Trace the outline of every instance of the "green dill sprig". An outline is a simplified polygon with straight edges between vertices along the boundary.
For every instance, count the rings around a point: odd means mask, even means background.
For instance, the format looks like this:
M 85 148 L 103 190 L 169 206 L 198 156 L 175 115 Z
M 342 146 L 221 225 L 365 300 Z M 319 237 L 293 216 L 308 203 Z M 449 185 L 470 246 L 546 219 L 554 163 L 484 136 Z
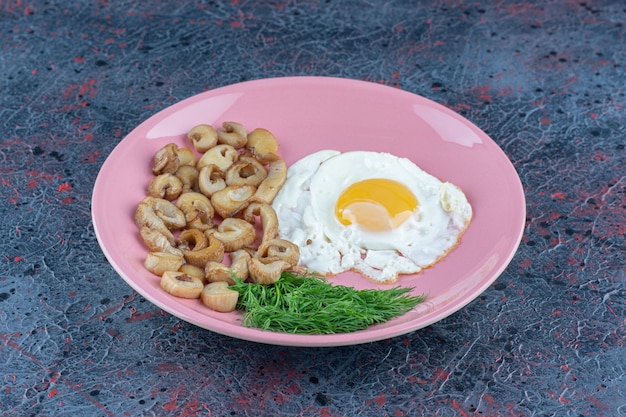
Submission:
M 372 289 L 358 290 L 352 287 L 331 284 L 323 277 L 311 274 L 301 274 L 286 270 L 275 284 L 268 285 L 245 283 L 237 279 L 231 288 L 239 292 L 237 310 L 244 310 L 243 325 L 272 331 L 297 334 L 330 334 L 351 332 L 365 329 L 371 325 L 384 322 L 408 312 L 425 299 L 424 295 L 416 296 L 409 294 L 412 289 L 404 287 L 394 287 L 382 290 Z

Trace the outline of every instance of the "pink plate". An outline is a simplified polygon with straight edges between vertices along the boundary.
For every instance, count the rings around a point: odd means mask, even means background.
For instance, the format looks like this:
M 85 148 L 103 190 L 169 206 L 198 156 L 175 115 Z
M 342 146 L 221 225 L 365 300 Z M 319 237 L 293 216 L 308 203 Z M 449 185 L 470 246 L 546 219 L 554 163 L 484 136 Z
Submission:
M 525 198 L 520 180 L 513 166 L 501 149 L 483 132 L 470 122 L 447 108 L 409 92 L 368 82 L 325 77 L 286 77 L 245 82 L 205 92 L 177 103 L 146 120 L 121 141 L 103 164 L 94 187 L 92 202 L 92 216 L 97 237 L 104 253 L 114 268 L 131 287 L 155 305 L 184 320 L 211 331 L 241 339 L 271 344 L 295 346 L 342 346 L 375 341 L 404 334 L 435 323 L 462 308 L 484 291 L 504 270 L 518 248 L 525 222 Z M 133 220 L 134 210 L 142 198 L 152 175 L 150 168 L 154 153 L 170 141 L 186 147 L 186 132 L 199 123 L 218 125 L 225 121 L 238 121 L 250 129 L 263 126 L 273 132 L 280 143 L 279 153 L 289 165 L 307 154 L 324 149 L 382 151 L 409 158 L 426 171 L 463 189 L 474 209 L 474 217 L 460 244 L 441 262 L 419 274 L 403 276 L 397 284 L 414 288 L 414 294 L 427 293 L 428 299 L 412 311 L 396 319 L 353 333 L 329 335 L 297 335 L 263 331 L 242 326 L 239 313 L 216 313 L 203 306 L 199 300 L 178 299 L 164 292 L 159 286 L 159 278 L 144 270 L 143 261 L 147 252 Z M 363 288 L 378 287 L 358 274 L 344 273 L 331 279 L 334 283 Z

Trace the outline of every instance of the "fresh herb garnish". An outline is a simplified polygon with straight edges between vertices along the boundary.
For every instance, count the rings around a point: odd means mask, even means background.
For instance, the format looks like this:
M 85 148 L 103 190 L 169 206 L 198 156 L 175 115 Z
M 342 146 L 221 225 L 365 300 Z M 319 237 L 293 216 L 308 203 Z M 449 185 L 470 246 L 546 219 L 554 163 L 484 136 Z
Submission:
M 352 287 L 331 284 L 323 277 L 311 274 L 301 274 L 286 270 L 275 284 L 268 285 L 245 283 L 237 279 L 235 285 L 229 287 L 239 292 L 237 309 L 244 310 L 243 325 L 272 331 L 297 334 L 330 334 L 351 332 L 364 329 L 373 324 L 384 322 L 409 311 L 424 300 L 425 296 L 410 295 L 411 288 L 397 287 L 381 290 L 372 289 L 358 290 Z

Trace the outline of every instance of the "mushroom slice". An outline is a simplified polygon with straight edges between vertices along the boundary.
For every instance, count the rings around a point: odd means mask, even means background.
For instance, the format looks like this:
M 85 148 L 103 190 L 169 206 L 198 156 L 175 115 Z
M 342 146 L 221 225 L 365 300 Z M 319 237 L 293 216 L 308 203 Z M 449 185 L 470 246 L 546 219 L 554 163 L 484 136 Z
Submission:
M 278 146 L 278 142 L 272 133 L 266 129 L 260 128 L 252 130 L 248 135 L 247 145 L 246 148 L 262 163 L 268 163 L 279 159 L 277 154 Z
M 198 250 L 183 250 L 183 254 L 186 262 L 200 268 L 205 268 L 207 262 L 211 261 L 220 262 L 222 261 L 225 253 L 223 244 L 211 235 L 208 238 L 208 246 Z
M 192 250 L 199 250 L 203 249 L 207 247 L 209 243 L 207 237 L 200 229 L 184 229 L 179 235 L 177 239 L 177 247 L 183 251 Z
M 169 143 L 157 151 L 154 157 L 153 161 L 152 172 L 156 175 L 164 173 L 172 173 L 176 172 L 180 165 L 180 161 L 178 155 L 178 149 L 177 145 L 173 143 Z
M 257 215 L 261 221 L 261 225 L 263 233 L 261 246 L 264 242 L 268 242 L 278 236 L 278 219 L 275 210 L 268 204 L 255 202 L 248 205 L 244 211 L 243 216 L 245 220 L 253 224 L 256 222 Z
M 215 311 L 222 312 L 230 312 L 235 311 L 239 295 L 238 291 L 228 288 L 229 284 L 225 282 L 215 282 L 206 285 L 201 292 L 200 297 L 204 305 Z
M 256 187 L 248 185 L 228 186 L 225 188 L 214 193 L 211 197 L 211 202 L 215 210 L 223 218 L 231 217 L 241 211 L 241 209 L 247 205 L 250 199 L 254 194 L 256 190 Z
M 189 148 L 187 147 L 177 148 L 177 153 L 179 161 L 180 166 L 195 166 L 196 162 L 196 158 L 193 151 Z
M 197 192 L 199 188 L 198 187 L 198 183 L 199 173 L 196 167 L 188 165 L 181 165 L 174 175 L 182 182 L 182 189 L 181 193 L 191 192 L 189 191 Z
M 256 238 L 256 232 L 254 226 L 250 223 L 242 219 L 230 217 L 228 217 L 221 222 L 213 234 L 213 236 L 223 243 L 226 252 L 233 252 L 253 243 Z
M 205 279 L 207 283 L 218 282 L 225 282 L 230 285 L 234 285 L 236 283 L 233 279 L 234 271 L 228 266 L 222 263 L 218 262 L 211 261 L 206 263 L 205 270 Z
M 136 208 L 134 219 L 136 224 L 140 228 L 144 226 L 158 231 L 164 235 L 173 243 L 173 237 L 171 230 L 181 229 L 185 226 L 186 222 L 184 213 L 171 202 L 167 200 L 148 196 L 143 199 Z
M 225 172 L 233 163 L 238 157 L 238 152 L 233 146 L 226 144 L 218 144 L 204 153 L 196 164 L 197 169 L 200 170 L 205 166 L 213 164 L 217 166 L 220 171 Z
M 285 163 L 282 159 L 277 159 L 269 164 L 268 176 L 260 183 L 254 196 L 254 200 L 269 204 L 271 203 L 278 192 L 285 182 L 287 175 L 287 167 Z
M 231 263 L 230 268 L 240 280 L 244 281 L 248 278 L 249 274 L 248 267 L 248 262 L 251 258 L 251 254 L 247 251 L 242 249 L 230 253 Z
M 242 155 L 225 173 L 225 181 L 227 185 L 242 185 L 246 184 L 250 185 L 257 186 L 267 177 L 267 172 L 264 166 L 256 159 L 252 157 Z
M 300 255 L 298 246 L 291 242 L 283 239 L 275 238 L 267 241 L 263 241 L 259 247 L 257 252 L 257 256 L 262 257 L 277 258 L 285 261 L 289 263 L 291 268 L 292 267 L 296 266 L 299 260 Z
M 205 269 L 205 278 L 207 282 L 215 282 L 222 281 L 227 282 L 231 285 L 235 285 L 234 276 L 244 282 L 248 278 L 249 274 L 248 269 L 248 261 L 250 260 L 251 256 L 249 252 L 245 250 L 238 250 L 231 253 L 230 256 L 231 263 L 229 267 L 222 263 L 216 262 L 207 262 Z
M 211 164 L 201 168 L 199 172 L 198 181 L 199 190 L 208 197 L 210 197 L 216 192 L 223 189 L 227 186 L 224 178 L 224 174 L 220 171 L 217 165 Z
M 248 262 L 248 267 L 250 279 L 254 282 L 265 285 L 275 283 L 280 277 L 283 271 L 287 270 L 290 266 L 288 262 L 275 258 L 260 258 L 252 257 Z
M 177 297 L 193 299 L 195 298 L 199 298 L 204 286 L 201 280 L 192 276 L 186 274 L 182 272 L 174 271 L 166 271 L 161 278 L 160 285 L 166 292 Z
M 181 195 L 176 202 L 176 206 L 184 213 L 187 227 L 199 229 L 204 231 L 213 227 L 213 218 L 215 210 L 208 197 L 198 192 L 189 192 Z
M 199 267 L 189 264 L 183 264 L 178 270 L 178 271 L 199 279 L 200 280 L 205 284 L 206 284 L 205 274 L 203 269 Z
M 218 129 L 217 132 L 218 143 L 227 144 L 235 148 L 241 148 L 245 146 L 247 142 L 247 132 L 245 128 L 242 124 L 234 122 L 224 122 L 221 129 Z
M 162 252 L 174 254 L 182 257 L 182 251 L 174 246 L 173 241 L 173 237 L 171 238 L 160 231 L 144 226 L 140 228 L 140 235 L 145 244 L 151 252 Z
M 183 258 L 182 254 L 176 254 L 164 252 L 149 252 L 144 262 L 146 269 L 156 275 L 162 276 L 165 271 L 177 271 L 183 266 Z
M 149 196 L 165 199 L 171 201 L 176 199 L 182 193 L 183 187 L 183 183 L 175 174 L 165 173 L 155 176 L 149 184 L 147 192 Z
M 205 124 L 201 124 L 194 127 L 188 132 L 187 137 L 189 139 L 196 151 L 203 153 L 215 146 L 217 143 L 217 134 L 213 127 L 209 125 Z

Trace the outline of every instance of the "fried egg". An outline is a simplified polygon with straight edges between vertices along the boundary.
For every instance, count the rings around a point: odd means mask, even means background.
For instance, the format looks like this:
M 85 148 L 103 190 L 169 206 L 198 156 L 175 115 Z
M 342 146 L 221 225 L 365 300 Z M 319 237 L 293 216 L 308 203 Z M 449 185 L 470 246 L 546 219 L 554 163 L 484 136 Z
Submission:
M 359 151 L 341 153 L 334 150 L 324 150 L 306 156 L 289 167 L 286 182 L 272 204 L 278 216 L 280 237 L 291 241 L 300 247 L 300 264 L 309 270 L 331 276 L 351 269 L 378 283 L 394 283 L 400 274 L 413 274 L 433 265 L 455 247 L 471 221 L 472 208 L 462 190 L 449 182 L 443 182 L 422 170 L 410 160 L 386 153 Z

